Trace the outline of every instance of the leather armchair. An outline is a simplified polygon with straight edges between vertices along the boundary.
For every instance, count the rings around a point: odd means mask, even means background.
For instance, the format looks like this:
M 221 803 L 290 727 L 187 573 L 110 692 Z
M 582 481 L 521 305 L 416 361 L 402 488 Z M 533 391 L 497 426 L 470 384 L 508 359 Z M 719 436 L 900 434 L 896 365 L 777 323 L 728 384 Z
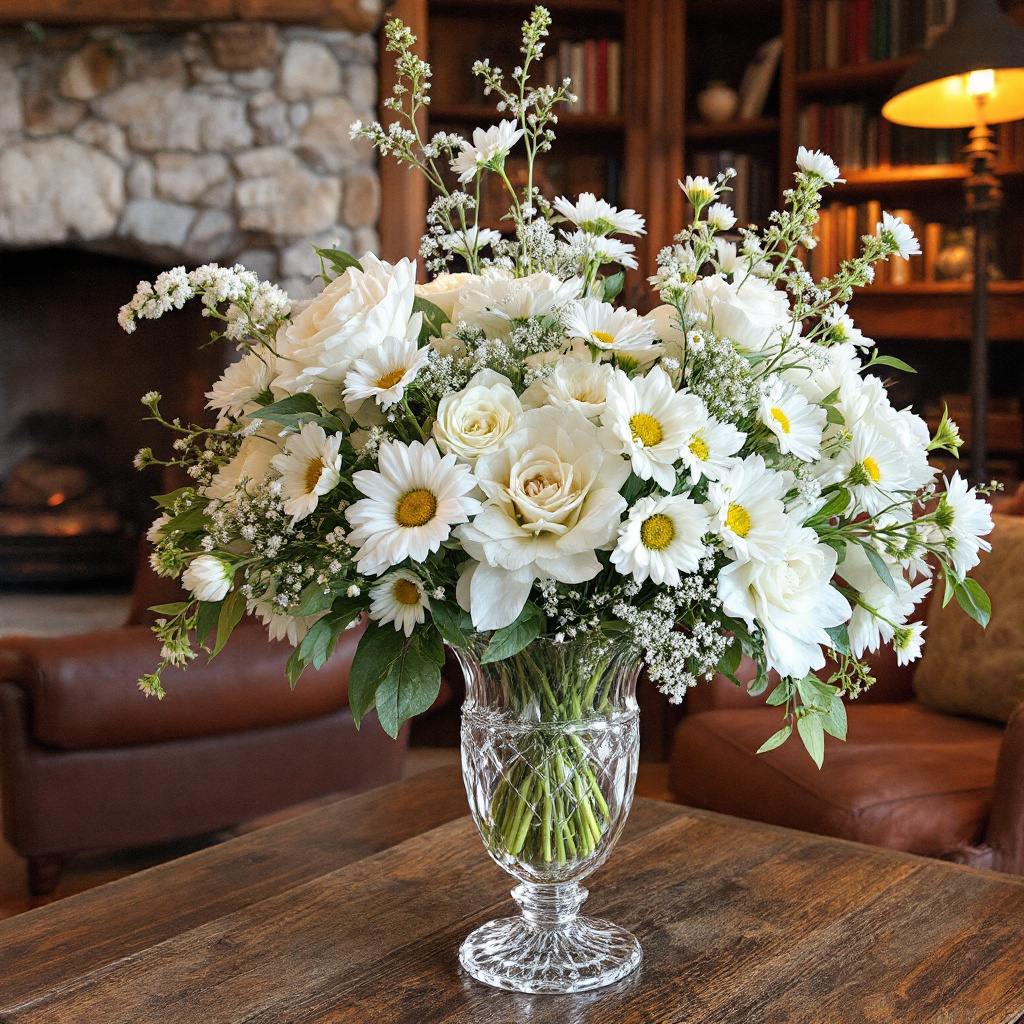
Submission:
M 0 792 L 5 838 L 27 861 L 31 894 L 44 895 L 55 888 L 66 860 L 76 851 L 133 847 L 204 834 L 330 792 L 365 789 L 397 779 L 402 772 L 407 734 L 394 741 L 384 733 L 371 713 L 357 731 L 348 708 L 348 671 L 361 630 L 346 632 L 331 660 L 318 672 L 306 671 L 292 692 L 283 671 L 292 648 L 269 640 L 261 624 L 244 620 L 217 659 L 196 658 L 187 669 L 166 672 L 164 700 L 147 697 L 138 690 L 137 679 L 159 661 L 159 643 L 144 623 L 147 606 L 181 598 L 176 583 L 155 578 L 146 566 L 140 570 L 133 610 L 125 627 L 77 636 L 41 639 L 12 637 L 0 641 Z
M 877 684 L 848 706 L 848 742 L 826 738 L 825 764 L 819 772 L 796 738 L 764 755 L 755 751 L 781 724 L 780 710 L 753 699 L 723 676 L 688 693 L 686 716 L 675 730 L 668 782 L 677 802 L 793 828 L 1024 875 L 1024 703 L 1016 708 L 1006 726 L 932 711 L 915 700 L 911 685 L 916 665 L 900 666 L 888 649 L 874 659 Z M 1002 513 L 1024 514 L 1024 488 L 1013 498 L 1000 504 Z M 737 675 L 745 681 L 754 677 L 753 664 L 746 662 Z

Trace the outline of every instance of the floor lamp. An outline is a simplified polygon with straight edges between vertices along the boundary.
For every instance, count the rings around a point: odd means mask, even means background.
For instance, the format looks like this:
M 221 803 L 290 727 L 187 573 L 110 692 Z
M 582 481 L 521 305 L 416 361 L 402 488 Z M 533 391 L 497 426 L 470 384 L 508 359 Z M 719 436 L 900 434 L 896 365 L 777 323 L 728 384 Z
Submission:
M 904 76 L 881 110 L 887 119 L 901 125 L 930 128 L 971 128 L 969 145 L 966 149 L 970 170 L 965 182 L 966 202 L 975 230 L 971 371 L 972 415 L 971 478 L 976 484 L 986 481 L 988 368 L 987 286 L 995 213 L 1002 201 L 1000 182 L 995 173 L 996 151 L 991 125 L 1024 117 L 1024 33 L 1000 10 L 997 0 L 959 0 L 956 16 L 949 27 Z

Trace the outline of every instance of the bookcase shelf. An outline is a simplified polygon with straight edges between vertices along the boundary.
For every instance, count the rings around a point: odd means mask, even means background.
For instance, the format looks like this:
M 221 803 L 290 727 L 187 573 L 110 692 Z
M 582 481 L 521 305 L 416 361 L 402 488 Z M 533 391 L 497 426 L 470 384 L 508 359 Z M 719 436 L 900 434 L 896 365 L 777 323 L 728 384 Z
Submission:
M 831 69 L 820 69 L 799 71 L 795 75 L 795 85 L 798 92 L 804 95 L 812 94 L 821 95 L 873 88 L 892 87 L 917 59 L 917 54 L 880 61 L 847 65 Z
M 885 166 L 845 172 L 845 182 L 835 186 L 829 196 L 844 196 L 848 193 L 910 188 L 914 189 L 958 185 L 968 176 L 968 170 L 965 164 L 918 164 Z M 1024 166 L 1008 165 L 997 168 L 997 172 L 1004 184 L 1012 184 L 1024 176 Z
M 730 142 L 776 136 L 779 130 L 780 122 L 778 117 L 760 117 L 734 120 L 722 123 L 694 123 L 686 125 L 685 134 L 687 140 L 696 144 L 706 145 L 711 143 Z

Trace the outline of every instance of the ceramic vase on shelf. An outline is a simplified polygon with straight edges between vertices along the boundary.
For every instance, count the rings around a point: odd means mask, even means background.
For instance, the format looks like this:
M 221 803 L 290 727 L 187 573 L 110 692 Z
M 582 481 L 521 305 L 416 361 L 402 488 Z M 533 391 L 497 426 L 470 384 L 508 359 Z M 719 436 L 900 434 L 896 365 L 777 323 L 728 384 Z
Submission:
M 731 120 L 736 114 L 739 104 L 739 97 L 736 91 L 721 80 L 716 80 L 708 83 L 698 94 L 696 98 L 697 109 L 702 119 L 708 123 L 722 123 Z
M 474 978 L 496 987 L 530 993 L 568 993 L 597 988 L 619 980 L 640 965 L 641 949 L 633 934 L 607 921 L 583 917 L 577 913 L 589 893 L 579 882 L 605 862 L 620 834 L 632 803 L 639 753 L 638 707 L 634 696 L 640 664 L 634 651 L 607 642 L 575 641 L 559 644 L 542 637 L 511 658 L 488 664 L 464 651 L 457 651 L 466 677 L 467 695 L 462 714 L 462 763 L 471 812 L 490 856 L 521 883 L 511 891 L 522 915 L 488 922 L 468 936 L 460 950 L 460 962 Z

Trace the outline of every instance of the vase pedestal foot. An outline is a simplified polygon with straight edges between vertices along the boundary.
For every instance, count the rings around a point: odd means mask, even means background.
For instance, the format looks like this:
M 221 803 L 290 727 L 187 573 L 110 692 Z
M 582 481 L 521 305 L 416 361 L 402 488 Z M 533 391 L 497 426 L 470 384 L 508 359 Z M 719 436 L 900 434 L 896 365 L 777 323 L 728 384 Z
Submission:
M 641 946 L 630 932 L 607 921 L 576 916 L 576 911 L 588 892 L 576 883 L 543 886 L 524 883 L 513 890 L 513 895 L 523 908 L 523 916 L 491 921 L 472 932 L 463 943 L 459 952 L 460 961 L 468 973 L 477 980 L 497 988 L 528 993 L 574 993 L 603 987 L 619 981 L 638 967 L 642 958 Z

